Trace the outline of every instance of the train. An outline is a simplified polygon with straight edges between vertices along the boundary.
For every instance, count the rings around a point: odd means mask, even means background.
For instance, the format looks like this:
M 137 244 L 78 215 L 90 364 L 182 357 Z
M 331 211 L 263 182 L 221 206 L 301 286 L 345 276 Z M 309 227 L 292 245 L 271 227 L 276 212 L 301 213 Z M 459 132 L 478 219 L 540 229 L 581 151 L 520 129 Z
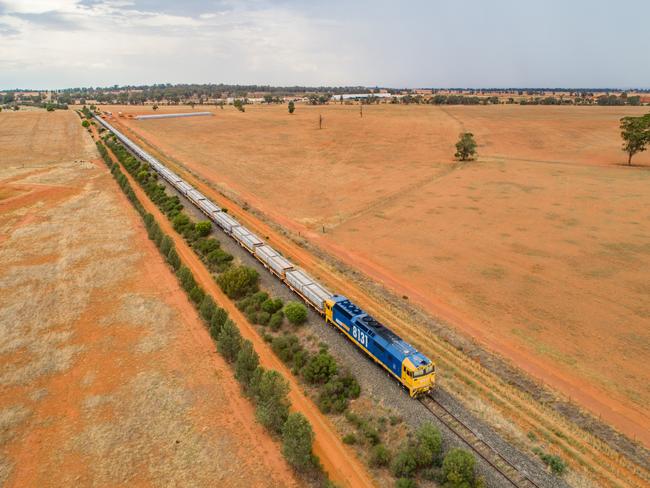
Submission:
M 333 326 L 405 388 L 411 397 L 415 398 L 432 390 L 435 384 L 436 372 L 435 365 L 430 359 L 343 295 L 334 294 L 303 270 L 291 262 L 200 192 L 132 141 L 100 116 L 94 115 L 95 119 L 118 139 L 134 154 L 147 163 L 159 175 L 200 210 L 211 221 L 255 257 L 266 269 L 280 280 L 321 316 L 327 324 Z

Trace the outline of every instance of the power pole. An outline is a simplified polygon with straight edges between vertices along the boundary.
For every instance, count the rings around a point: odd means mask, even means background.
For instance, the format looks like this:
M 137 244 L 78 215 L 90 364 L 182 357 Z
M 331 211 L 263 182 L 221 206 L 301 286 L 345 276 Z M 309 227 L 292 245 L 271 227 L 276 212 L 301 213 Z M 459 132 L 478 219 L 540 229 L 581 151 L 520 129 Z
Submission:
M 319 129 L 322 129 L 322 120 L 323 122 L 322 114 L 319 114 Z
M 363 102 L 360 102 L 360 116 L 362 119 L 363 115 Z

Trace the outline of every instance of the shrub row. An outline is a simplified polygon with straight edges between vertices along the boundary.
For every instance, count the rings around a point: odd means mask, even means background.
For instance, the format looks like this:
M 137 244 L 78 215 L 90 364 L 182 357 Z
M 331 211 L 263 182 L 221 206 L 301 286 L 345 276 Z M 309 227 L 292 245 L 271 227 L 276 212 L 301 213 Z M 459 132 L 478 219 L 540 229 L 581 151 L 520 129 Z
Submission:
M 143 162 L 131 155 L 123 145 L 118 142 L 114 137 L 109 136 L 105 140 L 108 146 L 128 172 L 136 179 L 150 199 L 168 216 L 172 218 L 179 214 L 183 207 L 178 197 L 167 195 L 164 185 L 158 183 L 157 174 L 151 170 L 148 164 Z
M 314 433 L 307 419 L 300 413 L 289 413 L 290 403 L 288 399 L 289 383 L 277 371 L 265 369 L 259 365 L 259 358 L 250 341 L 243 339 L 236 325 L 228 316 L 227 312 L 216 304 L 212 298 L 197 283 L 191 271 L 182 264 L 171 238 L 164 234 L 152 214 L 146 212 L 133 191 L 126 177 L 120 170 L 118 165 L 112 163 L 105 147 L 98 142 L 98 149 L 116 179 L 143 218 L 149 236 L 174 270 L 182 288 L 186 291 L 217 345 L 217 350 L 235 370 L 235 376 L 242 386 L 246 395 L 255 403 L 257 419 L 271 432 L 281 436 L 283 445 L 282 450 L 287 461 L 298 470 L 307 471 L 319 466 L 318 461 L 312 452 Z

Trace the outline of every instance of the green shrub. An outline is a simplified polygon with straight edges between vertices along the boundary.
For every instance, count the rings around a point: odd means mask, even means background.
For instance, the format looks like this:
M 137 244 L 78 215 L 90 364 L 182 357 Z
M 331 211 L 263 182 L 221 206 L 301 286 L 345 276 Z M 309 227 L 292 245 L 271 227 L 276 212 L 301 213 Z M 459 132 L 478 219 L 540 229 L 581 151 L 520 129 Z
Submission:
M 267 325 L 269 321 L 271 316 L 268 312 L 264 311 L 261 311 L 257 313 L 256 319 L 255 323 L 262 325 Z
M 313 384 L 319 383 L 321 384 L 326 383 L 337 373 L 337 365 L 335 359 L 329 354 L 325 352 L 319 352 L 319 353 L 311 357 L 303 369 L 303 376 L 307 382 Z
M 283 313 L 280 309 L 272 315 L 270 320 L 269 321 L 269 327 L 274 331 L 278 331 L 281 327 L 284 321 L 284 317 Z
M 178 232 L 182 234 L 184 233 L 186 229 L 192 226 L 190 219 L 187 215 L 183 213 L 179 213 L 172 221 L 173 228 Z
M 90 125 L 89 121 L 87 120 L 83 120 L 81 124 L 84 128 L 88 128 Z
M 247 388 L 249 387 L 255 371 L 259 365 L 259 357 L 253 348 L 251 341 L 247 340 L 244 340 L 237 355 L 235 369 L 235 378 Z
M 207 262 L 210 267 L 215 269 L 220 272 L 223 272 L 230 264 L 233 259 L 233 256 L 219 248 L 217 248 L 209 252 L 205 257 Z
M 254 323 L 257 317 L 257 310 L 255 306 L 256 305 L 251 304 L 249 305 L 248 305 L 244 311 L 245 314 L 249 322 Z
M 211 322 L 212 317 L 216 310 L 216 305 L 212 297 L 206 294 L 203 299 L 201 303 L 199 308 L 199 312 L 201 316 L 207 323 Z
M 269 297 L 268 293 L 263 291 L 257 291 L 257 292 L 253 294 L 250 298 L 251 298 L 252 303 L 254 303 L 258 310 L 261 306 L 261 304 L 265 302 Z
M 349 433 L 342 437 L 343 442 L 350 445 L 358 443 L 357 442 L 357 436 L 353 433 Z
M 343 413 L 347 408 L 349 398 L 358 398 L 360 391 L 360 387 L 356 379 L 348 374 L 336 376 L 326 383 L 319 393 L 318 402 L 319 409 L 325 413 Z
M 197 286 L 193 276 L 192 272 L 186 266 L 182 265 L 177 272 L 178 277 L 182 287 L 188 292 L 192 292 L 190 291 Z
M 312 429 L 306 418 L 301 413 L 292 413 L 288 417 L 282 428 L 283 454 L 290 464 L 299 470 L 303 471 L 311 467 L 313 458 L 312 449 L 314 434 Z
M 165 256 L 167 256 L 173 246 L 173 242 L 169 236 L 165 235 L 162 240 L 161 243 L 160 248 L 160 252 Z
M 213 238 L 209 238 L 205 239 L 198 240 L 194 247 L 203 255 L 206 255 L 215 250 L 220 249 L 220 245 L 219 241 Z
M 362 431 L 365 437 L 371 445 L 378 445 L 381 441 L 380 434 L 375 428 L 368 424 L 365 424 L 362 429 Z
M 268 297 L 261 305 L 262 310 L 272 315 L 283 308 L 283 301 L 279 298 L 272 299 Z
M 290 302 L 285 305 L 284 309 L 284 313 L 290 323 L 294 325 L 298 325 L 302 324 L 306 321 L 307 317 L 307 309 L 302 303 L 296 302 Z
M 552 472 L 557 475 L 562 475 L 566 470 L 566 464 L 559 456 L 543 453 L 539 454 L 539 455 L 543 462 L 550 467 Z
M 372 448 L 369 462 L 372 467 L 383 467 L 387 466 L 390 462 L 390 452 L 386 446 L 382 444 L 377 444 Z
M 401 478 L 397 479 L 395 484 L 395 488 L 417 488 L 417 483 L 414 479 L 408 478 Z
M 460 487 L 474 487 L 478 484 L 475 474 L 475 459 L 472 454 L 465 450 L 458 448 L 452 448 L 447 453 L 443 461 L 442 468 L 442 477 L 444 486 L 453 488 Z
M 211 222 L 207 221 L 200 221 L 195 224 L 194 229 L 196 233 L 199 237 L 205 237 L 210 234 L 211 230 L 212 230 L 212 226 Z
M 197 285 L 193 288 L 192 289 L 189 294 L 190 298 L 194 303 L 195 305 L 199 305 L 203 300 L 205 296 L 205 293 L 201 287 Z
M 280 433 L 283 425 L 288 416 L 289 408 L 289 403 L 287 396 L 289 389 L 288 382 L 276 371 L 265 371 L 261 378 L 258 386 L 256 387 L 257 391 L 258 404 L 256 414 L 260 423 L 273 432 Z
M 412 448 L 407 447 L 400 450 L 395 457 L 390 468 L 393 474 L 396 478 L 406 477 L 404 478 L 412 477 L 416 471 L 417 465 L 415 454 Z
M 226 360 L 226 361 L 231 363 L 235 361 L 241 347 L 241 335 L 236 325 L 231 320 L 227 320 L 223 325 L 218 336 L 218 350 Z
M 293 335 L 281 335 L 273 339 L 271 346 L 276 355 L 284 362 L 288 364 L 292 364 L 295 354 L 303 349 L 297 336 Z
M 415 434 L 415 439 L 414 448 L 418 467 L 426 467 L 431 465 L 435 462 L 439 463 L 442 450 L 442 438 L 440 432 L 434 425 L 429 422 L 424 422 L 418 429 Z
M 233 266 L 218 276 L 217 282 L 227 296 L 234 299 L 240 298 L 250 293 L 256 292 L 258 288 L 259 277 L 258 273 L 254 269 L 244 266 Z
M 181 262 L 177 252 L 172 246 L 167 256 L 167 260 L 169 263 L 174 269 L 174 270 L 178 270 L 181 266 Z
M 211 318 L 209 330 L 211 335 L 214 340 L 218 340 L 218 337 L 222 327 L 228 319 L 228 314 L 223 308 L 217 307 L 216 308 Z

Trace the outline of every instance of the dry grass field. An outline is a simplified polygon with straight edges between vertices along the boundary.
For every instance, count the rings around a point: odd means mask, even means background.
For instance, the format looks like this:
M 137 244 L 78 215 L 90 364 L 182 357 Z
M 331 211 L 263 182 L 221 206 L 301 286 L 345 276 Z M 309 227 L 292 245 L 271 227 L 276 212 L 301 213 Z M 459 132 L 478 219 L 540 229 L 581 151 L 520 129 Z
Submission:
M 650 153 L 637 154 L 635 167 L 625 167 L 618 128 L 619 117 L 646 113 L 644 108 L 490 106 L 486 107 L 366 106 L 361 119 L 358 106 L 299 107 L 291 117 L 284 106 L 249 106 L 243 114 L 230 107 L 214 110 L 215 117 L 139 121 L 118 119 L 167 157 L 268 215 L 275 222 L 301 235 L 475 338 L 574 399 L 633 437 L 649 431 L 650 376 L 646 365 L 650 347 Z M 454 144 L 461 129 L 475 133 L 480 160 L 462 165 L 453 161 Z M 142 107 L 112 107 L 113 111 L 152 112 Z M 318 129 L 319 113 L 324 117 L 323 130 Z M 161 111 L 179 111 L 173 107 L 164 107 Z
M 256 421 L 250 403 L 242 397 L 229 367 L 216 355 L 194 310 L 146 234 L 140 220 L 98 157 L 90 137 L 84 133 L 74 112 L 0 113 L 0 344 L 0 485 L 9 487 L 120 486 L 298 486 L 278 447 Z

